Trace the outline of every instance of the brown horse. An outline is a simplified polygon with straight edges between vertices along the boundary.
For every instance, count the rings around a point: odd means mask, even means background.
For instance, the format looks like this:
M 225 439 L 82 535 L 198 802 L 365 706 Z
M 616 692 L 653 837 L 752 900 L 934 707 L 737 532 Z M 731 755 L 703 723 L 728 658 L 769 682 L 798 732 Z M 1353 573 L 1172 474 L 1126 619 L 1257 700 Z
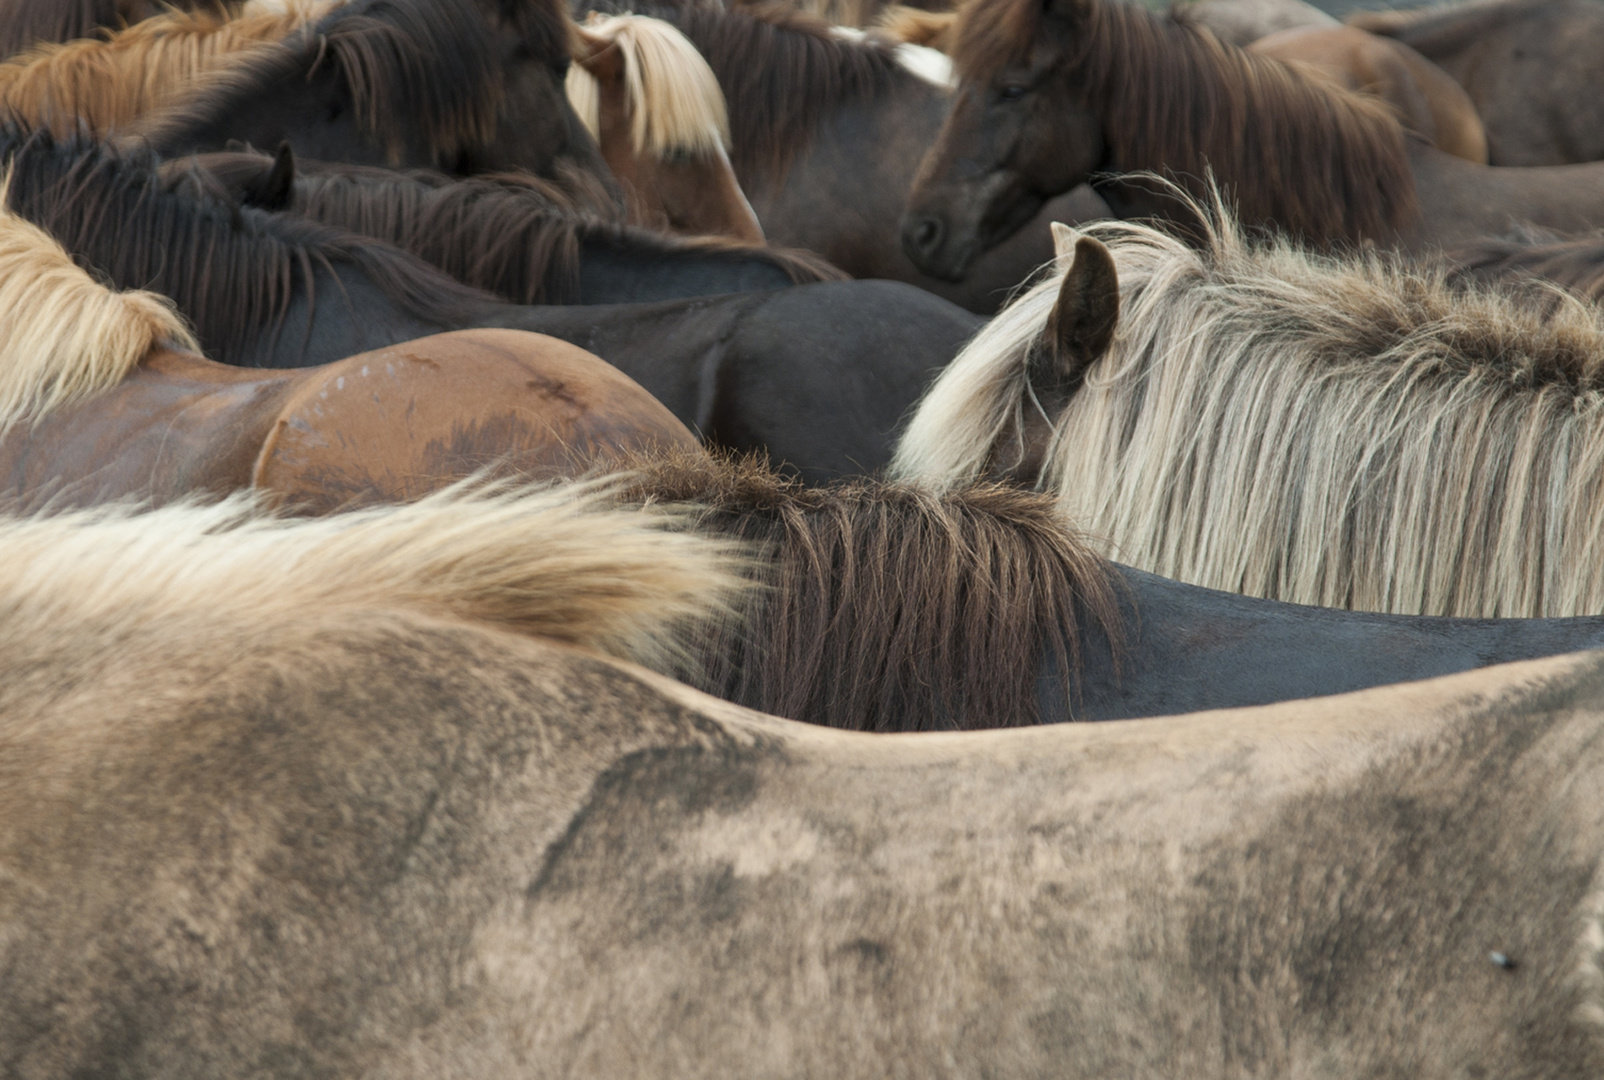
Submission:
M 1005 238 L 1040 209 L 1043 200 L 1096 176 L 1099 190 L 1119 217 L 1168 216 L 1190 221 L 1185 207 L 1130 172 L 1166 172 L 1200 195 L 1209 171 L 1227 188 L 1247 224 L 1281 229 L 1311 244 L 1382 242 L 1420 251 L 1500 234 L 1523 222 L 1565 233 L 1604 224 L 1604 164 L 1524 169 L 1477 166 L 1407 138 L 1393 113 L 1380 101 L 1348 93 L 1272 59 L 1236 49 L 1178 17 L 1102 0 L 976 0 L 962 12 L 956 61 L 963 80 L 957 102 L 910 195 L 902 233 L 908 255 L 929 273 L 960 279 L 976 256 Z
M 1489 239 L 1451 249 L 1445 255 L 1455 269 L 1453 275 L 1456 279 L 1495 283 L 1535 279 L 1552 282 L 1595 303 L 1604 303 L 1604 237 L 1594 235 L 1570 240 L 1533 240 L 1525 241 Z M 1546 296 L 1539 290 L 1532 295 L 1541 302 Z
M 1372 94 L 1388 102 L 1406 129 L 1447 153 L 1481 164 L 1488 164 L 1488 140 L 1482 123 L 1467 93 L 1445 72 L 1406 45 L 1347 26 L 1292 28 L 1253 41 L 1248 50 L 1286 62 L 1299 64 L 1328 77 L 1347 90 Z
M 909 737 L 824 731 L 724 704 L 613 657 L 665 652 L 683 620 L 711 616 L 732 584 L 728 551 L 674 532 L 665 511 L 603 514 L 557 495 L 416 503 L 309 521 L 267 521 L 228 506 L 5 521 L 0 536 L 0 1006 L 0 1053 L 17 1076 L 302 1076 L 590 1078 L 1104 1076 L 1524 1076 L 1576 1080 L 1604 1072 L 1600 878 L 1604 878 L 1604 659 L 1576 655 L 1333 698 L 1132 723 Z
M 0 356 L 0 488 L 17 502 L 87 503 L 132 496 L 159 503 L 197 492 L 220 494 L 255 486 L 299 506 L 324 511 L 359 502 L 415 497 L 491 465 L 527 476 L 571 475 L 653 446 L 695 451 L 696 440 L 666 409 L 631 380 L 584 350 L 541 335 L 509 330 L 473 330 L 435 335 L 313 368 L 265 373 L 221 365 L 195 355 L 193 338 L 165 299 L 146 292 L 114 292 L 89 277 L 46 233 L 8 212 L 0 212 L 0 303 L 4 348 Z
M 0 108 L 36 127 L 48 124 L 58 134 L 69 135 L 83 126 L 100 135 L 184 98 L 204 73 L 224 65 L 230 56 L 281 41 L 297 29 L 320 17 L 331 5 L 331 0 L 293 0 L 281 10 L 231 16 L 221 10 L 170 11 L 137 23 L 105 38 L 38 45 L 0 64 Z
M 568 71 L 567 95 L 600 147 L 603 158 L 624 188 L 631 223 L 694 235 L 721 235 L 755 245 L 764 242 L 763 230 L 737 181 L 728 154 L 729 130 L 724 99 L 714 75 L 690 42 L 667 22 L 642 16 L 594 16 L 580 30 L 585 52 Z
M 1466 90 L 1487 129 L 1491 162 L 1496 165 L 1525 166 L 1555 165 L 1604 160 L 1604 70 L 1598 60 L 1604 53 L 1604 8 L 1590 0 L 1495 0 L 1442 7 L 1430 6 L 1413 11 L 1358 13 L 1350 17 L 1350 24 L 1408 45 L 1444 70 Z

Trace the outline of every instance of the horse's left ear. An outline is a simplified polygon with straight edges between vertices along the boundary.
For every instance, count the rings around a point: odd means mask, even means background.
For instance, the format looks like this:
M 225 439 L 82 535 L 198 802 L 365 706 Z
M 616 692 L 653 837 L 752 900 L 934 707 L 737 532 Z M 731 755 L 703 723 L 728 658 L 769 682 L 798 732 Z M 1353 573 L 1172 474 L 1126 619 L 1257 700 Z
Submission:
M 1074 239 L 1072 263 L 1063 280 L 1056 303 L 1048 319 L 1045 343 L 1051 348 L 1038 350 L 1030 366 L 1031 384 L 1039 395 L 1067 398 L 1080 387 L 1090 366 L 1105 355 L 1111 344 L 1118 321 L 1120 303 L 1117 273 L 1111 253 L 1100 241 L 1080 235 Z M 1055 225 L 1055 243 L 1065 239 L 1057 230 L 1064 227 Z M 1073 235 L 1066 227 L 1063 233 Z
M 295 156 L 288 141 L 281 141 L 271 166 L 266 172 L 249 183 L 243 192 L 242 199 L 243 204 L 275 211 L 288 209 L 293 205 L 295 172 Z

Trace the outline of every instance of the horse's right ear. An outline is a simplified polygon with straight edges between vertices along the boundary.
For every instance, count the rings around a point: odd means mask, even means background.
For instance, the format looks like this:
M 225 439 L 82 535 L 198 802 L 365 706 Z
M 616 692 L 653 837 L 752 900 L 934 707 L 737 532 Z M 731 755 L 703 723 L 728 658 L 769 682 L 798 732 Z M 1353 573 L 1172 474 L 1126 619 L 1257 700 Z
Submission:
M 1117 272 L 1111 253 L 1100 241 L 1064 230 L 1066 234 L 1074 235 L 1073 262 L 1066 273 L 1047 323 L 1045 348 L 1036 349 L 1028 370 L 1032 386 L 1039 396 L 1066 399 L 1079 389 L 1090 366 L 1105 355 L 1111 344 L 1118 321 L 1120 302 Z M 1055 242 L 1063 239 L 1055 227 Z

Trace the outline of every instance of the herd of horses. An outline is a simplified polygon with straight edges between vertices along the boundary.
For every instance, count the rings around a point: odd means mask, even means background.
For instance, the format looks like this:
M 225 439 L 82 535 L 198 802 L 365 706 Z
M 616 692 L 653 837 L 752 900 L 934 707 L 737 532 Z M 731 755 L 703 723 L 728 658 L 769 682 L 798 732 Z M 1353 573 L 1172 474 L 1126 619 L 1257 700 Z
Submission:
M 1497 0 L 1336 20 L 1295 0 L 1203 0 L 1165 13 L 1116 0 L 962 0 L 955 9 L 691 0 L 183 0 L 0 0 L 0 995 L 0 1076 L 1595 1076 L 1604 1071 L 1604 437 L 1603 7 L 1594 0 Z

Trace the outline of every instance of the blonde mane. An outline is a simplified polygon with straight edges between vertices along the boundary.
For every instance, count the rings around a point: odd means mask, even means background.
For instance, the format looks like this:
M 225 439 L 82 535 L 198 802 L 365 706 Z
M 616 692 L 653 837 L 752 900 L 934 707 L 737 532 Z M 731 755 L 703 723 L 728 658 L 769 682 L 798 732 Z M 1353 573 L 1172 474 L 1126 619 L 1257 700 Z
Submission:
M 198 351 L 197 344 L 168 299 L 147 291 L 117 292 L 99 283 L 74 262 L 53 237 L 4 207 L 10 188 L 10 171 L 0 177 L 0 434 L 22 419 L 36 419 L 53 410 L 119 383 L 158 343 Z
M 281 10 L 257 10 L 231 18 L 219 10 L 171 11 L 136 23 L 108 37 L 38 45 L 0 64 L 0 105 L 36 126 L 48 125 L 61 136 L 74 133 L 81 122 L 97 135 L 181 99 L 194 81 L 224 57 L 281 40 L 332 7 L 335 0 L 286 0 Z
M 1531 617 L 1604 612 L 1604 313 L 1555 289 L 1540 302 L 1445 284 L 1443 269 L 1414 269 L 1376 252 L 1341 258 L 1311 254 L 1284 241 L 1255 248 L 1217 203 L 1197 210 L 1208 223 L 1202 251 L 1133 222 L 1097 224 L 1084 231 L 1109 245 L 1120 275 L 1122 321 L 1110 354 L 1093 366 L 1058 424 L 1043 481 L 1103 554 L 1149 571 L 1201 585 L 1302 603 L 1401 613 Z M 1042 333 L 1063 272 L 1037 285 L 979 334 L 928 393 L 896 453 L 893 474 L 955 484 L 977 475 L 1018 410 L 1033 407 L 1025 371 L 1027 353 Z
M 627 106 L 630 112 L 632 141 L 635 152 L 661 158 L 677 151 L 702 156 L 725 153 L 731 144 L 725 99 L 713 72 L 692 43 L 677 29 L 665 21 L 638 15 L 592 16 L 580 30 L 593 43 L 609 42 L 620 49 Z M 593 136 L 600 139 L 600 97 L 598 81 L 580 62 L 569 67 L 566 86 L 570 102 Z
M 708 620 L 725 619 L 748 586 L 748 564 L 740 544 L 690 533 L 685 510 L 661 507 L 618 509 L 618 478 L 545 488 L 467 480 L 414 503 L 376 507 L 318 518 L 280 517 L 249 493 L 208 505 L 178 504 L 142 512 L 124 503 L 61 514 L 0 520 L 0 608 L 12 641 L 83 640 L 158 635 L 177 640 L 207 636 L 207 628 L 271 633 L 275 625 L 386 612 L 481 624 L 672 668 L 687 654 L 680 639 Z

